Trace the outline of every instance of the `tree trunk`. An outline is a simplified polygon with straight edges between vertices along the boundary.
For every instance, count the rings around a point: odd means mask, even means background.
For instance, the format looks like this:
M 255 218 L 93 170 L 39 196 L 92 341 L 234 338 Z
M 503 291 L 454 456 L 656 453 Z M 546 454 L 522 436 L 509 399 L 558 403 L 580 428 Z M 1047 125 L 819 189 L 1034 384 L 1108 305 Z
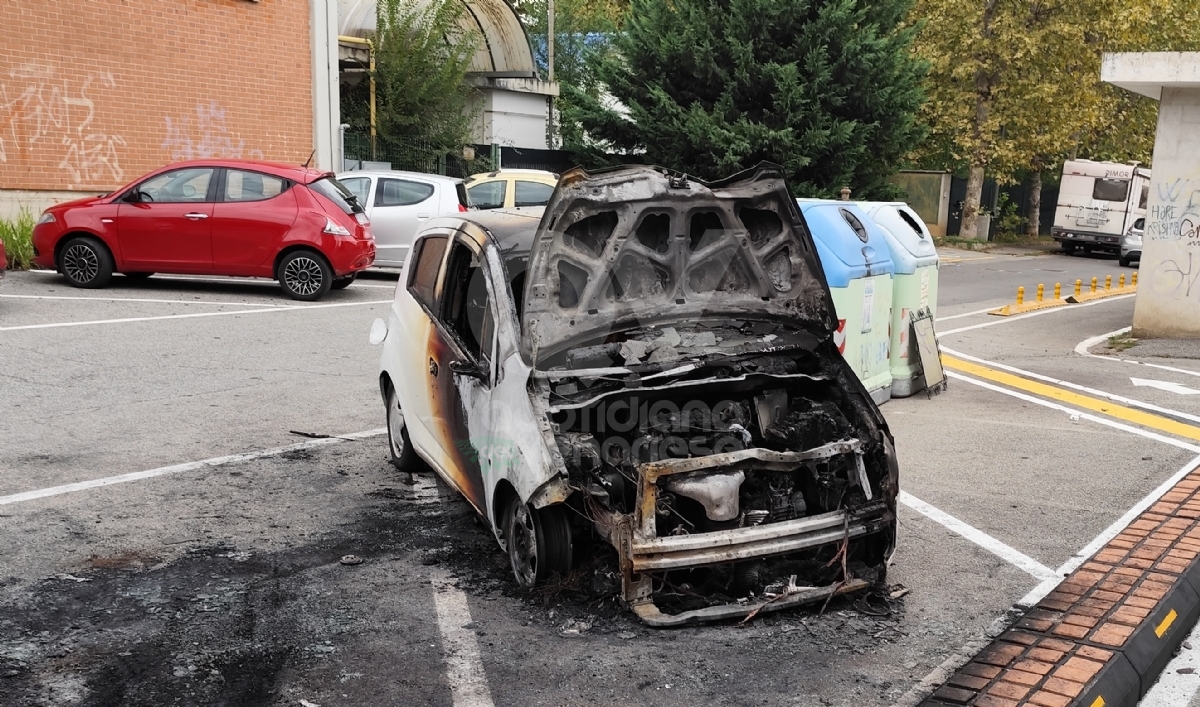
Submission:
M 1040 232 L 1040 214 L 1041 208 L 1042 174 L 1040 170 L 1034 172 L 1030 187 L 1028 202 L 1027 214 L 1026 235 L 1034 237 L 1038 236 Z
M 966 239 L 975 239 L 979 237 L 978 230 L 978 217 L 980 208 L 985 172 L 983 165 L 977 166 L 973 165 L 970 170 L 962 213 L 962 218 L 960 230 L 960 237 Z M 986 239 L 987 234 L 982 234 L 982 238 Z

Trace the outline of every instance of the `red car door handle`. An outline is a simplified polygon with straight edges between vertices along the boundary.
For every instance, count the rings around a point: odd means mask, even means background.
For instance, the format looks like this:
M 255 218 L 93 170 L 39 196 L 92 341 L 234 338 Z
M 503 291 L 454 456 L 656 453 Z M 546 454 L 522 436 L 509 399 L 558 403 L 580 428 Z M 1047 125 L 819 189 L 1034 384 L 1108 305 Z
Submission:
M 437 378 L 439 368 L 437 363 L 431 358 L 429 361 L 429 372 L 433 377 Z
M 193 212 L 184 215 L 185 218 L 192 220 L 199 220 L 208 218 L 208 214 Z

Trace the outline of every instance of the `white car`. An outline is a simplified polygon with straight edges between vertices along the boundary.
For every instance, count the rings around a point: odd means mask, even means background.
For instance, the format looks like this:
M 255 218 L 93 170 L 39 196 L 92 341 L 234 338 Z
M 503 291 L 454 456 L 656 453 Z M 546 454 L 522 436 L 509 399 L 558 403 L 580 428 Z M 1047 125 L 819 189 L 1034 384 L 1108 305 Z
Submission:
M 337 174 L 337 179 L 355 196 L 370 218 L 377 248 L 375 266 L 399 268 L 404 264 L 418 230 L 430 219 L 468 210 L 469 200 L 461 179 L 433 174 L 399 171 L 354 171 Z
M 899 479 L 893 443 L 883 417 L 834 344 L 835 312 L 811 236 L 778 170 L 768 165 L 707 185 L 649 167 L 625 167 L 591 175 L 578 169 L 566 173 L 546 207 L 472 212 L 430 222 L 420 232 L 386 320 L 375 320 L 370 340 L 383 346 L 380 375 L 392 461 L 400 470 L 418 470 L 423 460 L 473 506 L 508 554 L 517 584 L 528 589 L 570 574 L 591 543 L 613 545 L 622 598 L 647 624 L 673 626 L 771 611 L 882 585 L 894 546 Z

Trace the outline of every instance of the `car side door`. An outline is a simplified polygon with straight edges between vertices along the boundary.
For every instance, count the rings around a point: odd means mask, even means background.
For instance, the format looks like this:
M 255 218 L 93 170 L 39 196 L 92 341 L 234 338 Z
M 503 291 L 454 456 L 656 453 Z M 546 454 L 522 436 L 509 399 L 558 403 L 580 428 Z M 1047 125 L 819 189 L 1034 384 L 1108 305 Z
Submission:
M 218 198 L 213 208 L 212 229 L 213 257 L 213 270 L 221 274 L 236 275 L 255 274 L 256 269 L 271 259 L 297 219 L 297 201 L 290 181 L 280 177 L 250 170 L 226 168 L 222 170 L 219 181 Z
M 376 181 L 370 216 L 377 247 L 376 265 L 400 267 L 408 256 L 415 234 L 424 221 L 437 215 L 434 184 L 413 178 L 378 177 Z
M 435 315 L 438 310 L 437 286 L 451 234 L 443 232 L 424 235 L 415 243 L 413 259 L 405 265 L 401 285 L 405 288 L 394 300 L 389 317 L 389 331 L 400 332 L 400 337 L 388 337 L 384 346 L 394 346 L 395 369 L 389 371 L 390 378 L 397 391 L 411 443 L 436 469 L 442 465 L 441 439 L 435 432 L 432 400 L 435 394 L 435 386 L 428 362 L 428 343 L 433 335 Z
M 444 470 L 448 479 L 484 516 L 488 518 L 485 483 L 481 467 L 481 455 L 490 453 L 491 404 L 490 395 L 495 373 L 496 320 L 493 287 L 481 248 L 472 240 L 459 235 L 450 242 L 438 289 L 438 308 L 428 345 L 428 373 L 430 377 L 433 430 L 445 455 Z
M 212 218 L 217 186 L 217 167 L 187 167 L 158 174 L 133 187 L 121 197 L 116 216 L 116 230 L 123 268 L 128 271 L 171 272 L 209 272 L 213 263 L 212 236 Z

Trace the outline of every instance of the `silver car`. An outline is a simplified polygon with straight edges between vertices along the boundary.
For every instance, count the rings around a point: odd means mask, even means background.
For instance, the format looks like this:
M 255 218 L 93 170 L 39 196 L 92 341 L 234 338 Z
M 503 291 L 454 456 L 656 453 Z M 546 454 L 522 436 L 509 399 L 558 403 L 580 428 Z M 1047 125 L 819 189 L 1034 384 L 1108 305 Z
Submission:
M 377 248 L 375 266 L 399 268 L 403 265 L 411 248 L 416 232 L 430 219 L 466 211 L 470 203 L 461 179 L 434 174 L 399 171 L 354 171 L 337 174 L 337 179 L 353 193 L 370 218 Z
M 1119 264 L 1124 267 L 1129 267 L 1134 260 L 1140 262 L 1144 231 L 1144 218 L 1138 218 L 1122 237 L 1120 243 L 1120 249 Z

